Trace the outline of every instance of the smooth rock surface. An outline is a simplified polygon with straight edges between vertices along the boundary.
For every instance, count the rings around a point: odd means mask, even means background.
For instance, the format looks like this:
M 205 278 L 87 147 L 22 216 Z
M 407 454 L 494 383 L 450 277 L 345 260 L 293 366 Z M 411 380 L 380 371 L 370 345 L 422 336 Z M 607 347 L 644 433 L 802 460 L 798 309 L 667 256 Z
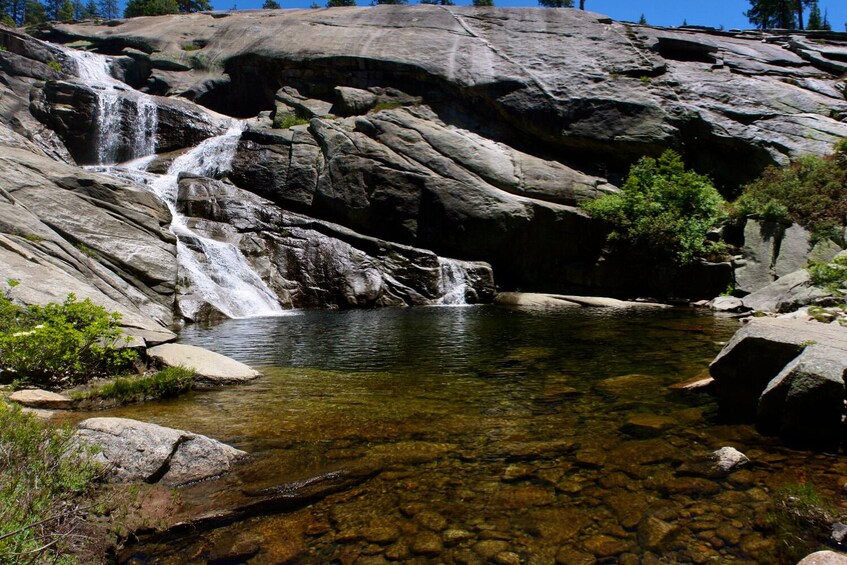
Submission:
M 83 442 L 99 446 L 102 450 L 94 456 L 96 460 L 107 466 L 108 471 L 107 478 L 114 482 L 134 482 L 139 481 L 169 485 L 180 485 L 218 476 L 227 472 L 238 459 L 245 457 L 246 453 L 201 435 L 129 419 L 117 418 L 92 418 L 78 423 L 76 437 Z
M 748 457 L 733 447 L 725 446 L 712 453 L 712 457 L 713 463 L 716 469 L 723 473 L 729 473 L 747 465 L 750 461 Z
M 824 550 L 813 553 L 800 560 L 797 565 L 847 565 L 847 555 L 828 550 Z
M 67 396 L 48 391 L 37 389 L 26 389 L 16 391 L 9 395 L 9 400 L 30 408 L 53 409 L 63 409 L 70 408 L 72 404 L 72 400 Z
M 180 344 L 168 343 L 151 348 L 147 350 L 147 355 L 155 364 L 168 367 L 182 366 L 196 371 L 195 378 L 203 382 L 214 384 L 228 384 L 245 382 L 258 377 L 260 373 L 244 364 L 220 354 L 195 346 Z

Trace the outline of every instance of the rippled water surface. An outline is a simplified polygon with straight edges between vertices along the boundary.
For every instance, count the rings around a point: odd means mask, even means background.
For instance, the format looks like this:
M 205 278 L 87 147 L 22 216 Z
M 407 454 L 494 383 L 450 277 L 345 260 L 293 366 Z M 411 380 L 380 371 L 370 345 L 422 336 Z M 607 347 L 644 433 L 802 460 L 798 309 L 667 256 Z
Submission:
M 532 311 L 491 307 L 467 307 L 303 313 L 279 318 L 235 320 L 208 327 L 190 325 L 180 335 L 181 342 L 203 346 L 262 369 L 265 376 L 247 385 L 195 392 L 178 400 L 122 408 L 99 414 L 127 416 L 206 434 L 249 452 L 253 457 L 226 478 L 181 489 L 183 504 L 201 509 L 228 505 L 236 494 L 361 465 L 376 470 L 365 481 L 283 512 L 248 519 L 221 527 L 138 545 L 127 555 L 140 562 L 373 563 L 396 561 L 443 563 L 542 563 L 773 562 L 776 543 L 766 525 L 773 487 L 811 478 L 825 491 L 834 491 L 847 470 L 836 457 L 791 451 L 743 426 L 720 425 L 711 398 L 670 391 L 667 386 L 700 375 L 739 323 L 685 311 L 620 311 L 596 309 Z M 749 455 L 756 465 L 723 478 L 707 477 L 686 471 L 713 449 L 734 445 Z

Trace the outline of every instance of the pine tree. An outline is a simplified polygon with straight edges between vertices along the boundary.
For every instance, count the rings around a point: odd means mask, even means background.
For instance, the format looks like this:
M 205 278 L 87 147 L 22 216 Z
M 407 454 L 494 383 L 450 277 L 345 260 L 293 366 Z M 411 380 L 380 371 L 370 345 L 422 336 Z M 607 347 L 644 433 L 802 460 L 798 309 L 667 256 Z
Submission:
M 99 11 L 98 6 L 96 0 L 89 0 L 83 8 L 82 19 L 94 19 L 99 17 Z
M 573 8 L 573 0 L 538 0 L 538 4 L 541 6 L 553 8 Z
M 472 2 L 473 6 L 478 7 L 493 7 L 494 5 L 494 0 L 472 0 Z
M 27 25 L 37 25 L 47 21 L 47 11 L 45 6 L 38 0 L 27 0 L 25 7 L 24 24 Z
M 356 6 L 356 0 L 328 0 L 326 6 L 327 8 L 336 7 L 352 6 Z
M 420 4 L 429 5 L 455 5 L 454 0 L 420 0 Z
M 681 27 L 686 27 L 688 26 L 687 19 L 684 19 L 682 23 Z
M 281 7 L 279 3 L 275 0 L 265 0 L 262 6 L 262 9 L 280 9 Z
M 57 21 L 67 22 L 74 19 L 74 8 L 73 3 L 69 0 L 64 0 L 61 5 L 57 12 Z
M 176 0 L 179 7 L 179 11 L 183 13 L 188 13 L 211 10 L 211 5 L 209 0 Z
M 821 12 L 817 0 L 813 0 L 811 5 L 810 12 L 808 18 L 806 29 L 811 30 L 821 30 L 823 26 L 823 22 Z
M 641 15 L 638 23 L 641 25 L 648 25 L 647 19 L 646 18 L 644 14 L 642 13 Z
M 579 5 L 579 9 L 581 10 L 585 10 L 585 0 L 580 0 Z
M 117 0 L 99 0 L 99 12 L 102 17 L 109 20 L 119 18 L 120 14 Z
M 824 10 L 824 16 L 821 28 L 821 30 L 826 31 L 832 31 L 832 27 L 831 24 L 828 19 L 828 10 Z
M 408 0 L 372 0 L 371 5 L 380 5 L 384 4 L 391 5 L 404 5 L 408 3 Z
M 129 0 L 126 5 L 124 13 L 124 18 L 129 18 L 141 16 L 152 16 L 179 13 L 180 7 L 175 0 Z
M 793 29 L 803 29 L 803 16 L 805 7 L 813 5 L 817 0 L 750 0 L 751 9 L 744 13 L 753 25 L 762 29 L 776 28 Z

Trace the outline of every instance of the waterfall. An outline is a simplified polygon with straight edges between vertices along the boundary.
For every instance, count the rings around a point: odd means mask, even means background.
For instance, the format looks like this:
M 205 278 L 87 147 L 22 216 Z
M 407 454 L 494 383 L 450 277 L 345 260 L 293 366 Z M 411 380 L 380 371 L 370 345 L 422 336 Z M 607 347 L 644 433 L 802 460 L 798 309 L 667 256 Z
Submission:
M 110 75 L 108 58 L 92 53 L 69 49 L 65 51 L 76 63 L 80 80 L 94 89 L 98 96 L 96 141 L 98 148 L 98 166 L 89 168 L 123 181 L 141 185 L 154 194 L 168 207 L 172 215 L 171 231 L 177 238 L 177 261 L 191 283 L 191 289 L 229 318 L 277 315 L 283 312 L 277 296 L 251 267 L 236 243 L 219 241 L 202 235 L 191 229 L 186 218 L 177 211 L 178 182 L 181 172 L 212 178 L 229 171 L 244 125 L 236 121 L 226 133 L 205 140 L 173 161 L 165 175 L 158 175 L 145 171 L 155 157 L 157 126 L 157 105 L 152 97 L 131 89 Z M 191 317 L 196 311 L 182 313 Z
M 466 305 L 466 292 L 468 288 L 466 270 L 461 262 L 450 259 L 439 257 L 440 274 L 439 289 L 440 297 L 438 303 L 442 305 Z
M 109 58 L 93 53 L 72 49 L 65 49 L 65 53 L 76 63 L 78 75 L 81 81 L 94 89 L 97 94 L 96 130 L 97 160 L 98 164 L 112 164 L 153 154 L 156 148 L 156 134 L 158 126 L 158 115 L 157 106 L 150 96 L 132 89 L 111 76 Z

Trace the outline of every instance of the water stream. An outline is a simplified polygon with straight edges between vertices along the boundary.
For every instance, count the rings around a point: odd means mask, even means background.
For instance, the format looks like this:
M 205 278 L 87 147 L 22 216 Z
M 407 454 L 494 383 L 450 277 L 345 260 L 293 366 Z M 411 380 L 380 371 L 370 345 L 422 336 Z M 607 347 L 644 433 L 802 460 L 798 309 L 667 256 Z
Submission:
M 391 560 L 414 563 L 473 563 L 512 562 L 533 563 L 785 563 L 768 521 L 775 489 L 810 480 L 821 493 L 837 496 L 847 473 L 847 465 L 839 456 L 794 451 L 758 434 L 750 427 L 720 423 L 713 398 L 672 392 L 668 385 L 699 375 L 739 325 L 736 321 L 677 311 L 637 312 L 584 309 L 560 312 L 489 307 L 314 311 L 293 317 L 226 321 L 215 326 L 194 325 L 184 328 L 180 341 L 211 348 L 263 369 L 264 376 L 248 385 L 193 392 L 184 398 L 80 415 L 131 417 L 213 436 L 252 454 L 225 478 L 178 489 L 185 515 L 228 506 L 249 491 L 338 470 L 377 464 L 383 471 L 361 485 L 293 510 L 134 546 L 121 558 L 134 563 L 236 562 L 265 563 L 364 563 Z M 736 446 L 753 460 L 753 466 L 726 477 L 709 477 L 682 470 L 724 445 Z M 655 531 L 668 527 L 674 533 L 663 540 Z
M 105 174 L 146 187 L 166 204 L 172 215 L 171 231 L 177 238 L 177 255 L 183 278 L 187 278 L 192 292 L 230 318 L 278 315 L 284 311 L 276 295 L 252 268 L 236 244 L 205 237 L 189 227 L 187 219 L 178 212 L 177 205 L 179 175 L 183 173 L 209 177 L 219 176 L 229 171 L 244 124 L 236 120 L 224 134 L 208 138 L 173 161 L 164 175 L 158 175 L 145 171 L 155 156 L 158 119 L 156 102 L 152 97 L 132 89 L 111 76 L 108 58 L 97 54 L 67 48 L 66 53 L 76 62 L 80 80 L 94 89 L 98 97 L 98 122 L 96 133 L 99 166 L 93 168 Z M 183 304 L 183 314 L 192 318 L 201 303 L 195 300 Z M 124 163 L 118 164 L 119 155 L 126 158 Z

